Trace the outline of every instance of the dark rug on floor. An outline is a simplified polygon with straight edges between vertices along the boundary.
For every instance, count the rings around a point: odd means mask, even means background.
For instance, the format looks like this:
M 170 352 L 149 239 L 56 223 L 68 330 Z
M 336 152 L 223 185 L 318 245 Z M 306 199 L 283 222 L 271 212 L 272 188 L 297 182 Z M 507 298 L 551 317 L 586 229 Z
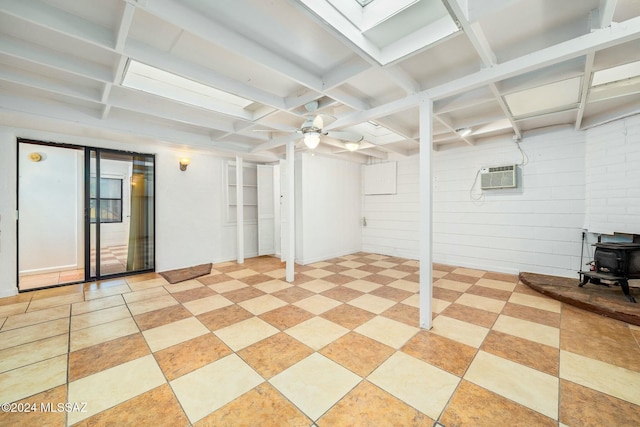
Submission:
M 626 298 L 620 286 L 613 285 L 605 286 L 588 283 L 579 288 L 579 278 L 574 279 L 523 272 L 520 276 L 520 280 L 529 287 L 552 298 L 595 313 L 636 325 L 640 326 L 640 303 L 632 303 Z M 629 281 L 631 295 L 638 301 L 640 301 L 640 281 L 636 280 Z
M 205 275 L 209 274 L 211 272 L 212 264 L 210 263 L 190 267 L 162 272 L 158 273 L 165 279 L 172 284 L 192 279 Z

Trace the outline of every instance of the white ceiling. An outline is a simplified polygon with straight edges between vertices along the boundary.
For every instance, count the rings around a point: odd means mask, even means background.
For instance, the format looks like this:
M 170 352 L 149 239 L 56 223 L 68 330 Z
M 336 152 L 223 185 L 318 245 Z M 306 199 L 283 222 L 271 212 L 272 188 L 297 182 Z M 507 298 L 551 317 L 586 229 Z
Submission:
M 266 160 L 282 157 L 287 140 L 301 140 L 298 130 L 306 120 L 306 104 L 317 100 L 324 119 L 324 131 L 353 131 L 365 136 L 358 152 L 348 153 L 340 141 L 325 136 L 316 151 L 347 157 L 355 161 L 417 153 L 419 145 L 419 102 L 431 98 L 434 112 L 432 141 L 435 149 L 476 143 L 497 135 L 514 135 L 517 139 L 534 129 L 566 124 L 582 130 L 640 112 L 640 48 L 640 0 L 376 0 L 363 7 L 355 0 L 5 0 L 0 3 L 0 125 L 131 140 L 158 141 Z M 213 100 L 204 107 L 127 87 L 122 84 L 129 61 L 136 61 L 247 100 L 247 106 Z M 472 133 L 463 137 L 458 130 L 468 128 Z

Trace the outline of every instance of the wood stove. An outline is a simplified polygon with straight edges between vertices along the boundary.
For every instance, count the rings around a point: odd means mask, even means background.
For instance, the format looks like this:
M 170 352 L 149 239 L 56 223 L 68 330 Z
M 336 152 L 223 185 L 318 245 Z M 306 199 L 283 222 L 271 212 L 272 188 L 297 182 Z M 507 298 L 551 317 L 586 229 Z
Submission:
M 601 281 L 612 282 L 617 285 L 621 286 L 625 296 L 633 303 L 637 302 L 630 293 L 628 279 L 640 279 L 640 243 L 595 243 L 595 248 L 594 259 L 591 263 L 591 270 L 579 272 L 581 280 L 579 286 L 583 287 L 586 283 L 590 282 L 594 284 L 609 286 Z

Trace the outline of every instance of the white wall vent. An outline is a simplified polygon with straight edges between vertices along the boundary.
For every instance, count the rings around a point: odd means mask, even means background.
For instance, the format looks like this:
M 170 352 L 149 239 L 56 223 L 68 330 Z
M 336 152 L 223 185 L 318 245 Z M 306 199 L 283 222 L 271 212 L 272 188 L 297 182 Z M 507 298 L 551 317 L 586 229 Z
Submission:
M 507 166 L 491 167 L 481 169 L 481 189 L 490 189 L 513 188 L 517 187 L 517 182 L 516 178 L 517 174 L 517 165 L 505 165 Z

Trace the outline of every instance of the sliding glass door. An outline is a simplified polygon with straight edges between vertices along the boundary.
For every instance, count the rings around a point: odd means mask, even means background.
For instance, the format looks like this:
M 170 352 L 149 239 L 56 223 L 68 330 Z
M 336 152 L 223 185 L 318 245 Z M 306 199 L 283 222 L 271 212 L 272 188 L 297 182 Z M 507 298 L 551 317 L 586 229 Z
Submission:
M 150 155 L 127 153 L 111 150 L 87 148 L 88 154 L 85 158 L 85 171 L 88 184 L 85 188 L 85 231 L 87 251 L 86 256 L 86 274 L 89 279 L 98 279 L 137 272 L 152 271 L 155 263 L 154 238 L 154 157 Z

